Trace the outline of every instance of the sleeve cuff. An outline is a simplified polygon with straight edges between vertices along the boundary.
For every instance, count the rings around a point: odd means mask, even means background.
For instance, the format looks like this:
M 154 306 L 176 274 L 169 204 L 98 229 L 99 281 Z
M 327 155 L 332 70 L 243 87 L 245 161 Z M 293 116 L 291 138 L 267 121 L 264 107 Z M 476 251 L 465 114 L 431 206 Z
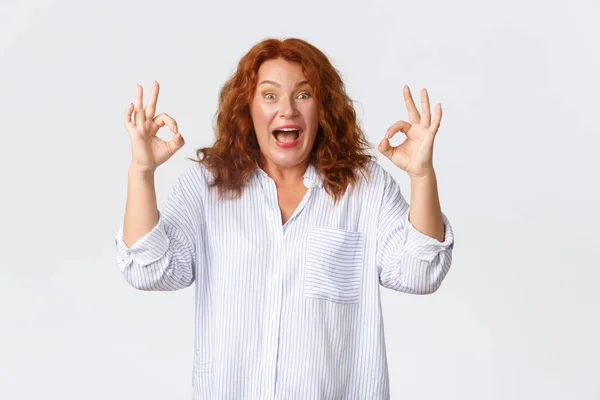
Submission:
M 115 239 L 115 244 L 117 248 L 118 262 L 123 265 L 130 259 L 134 260 L 138 265 L 145 266 L 154 262 L 164 256 L 169 246 L 169 239 L 165 231 L 164 224 L 160 211 L 158 211 L 159 218 L 157 223 L 153 229 L 133 244 L 130 249 L 123 240 L 123 226 L 121 226 Z
M 454 245 L 454 237 L 452 228 L 446 216 L 442 213 L 442 218 L 444 223 L 445 231 L 444 242 L 441 242 L 437 239 L 424 234 L 416 229 L 409 220 L 409 209 L 404 216 L 406 227 L 406 235 L 405 250 L 409 253 L 420 259 L 431 261 L 442 251 L 448 249 L 452 249 Z

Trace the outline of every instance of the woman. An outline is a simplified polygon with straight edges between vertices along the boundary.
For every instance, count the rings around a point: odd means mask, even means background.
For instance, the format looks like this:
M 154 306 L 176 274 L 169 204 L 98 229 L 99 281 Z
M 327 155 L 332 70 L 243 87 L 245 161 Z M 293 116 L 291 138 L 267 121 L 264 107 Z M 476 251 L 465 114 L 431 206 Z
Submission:
M 450 267 L 453 244 L 452 228 L 440 208 L 432 159 L 433 141 L 441 120 L 441 106 L 437 105 L 432 122 L 427 91 L 422 91 L 422 115 L 417 111 L 408 87 L 403 88 L 410 122 L 400 121 L 390 126 L 378 150 L 411 177 L 411 208 L 393 177 L 374 161 L 340 77 L 325 55 L 311 44 L 298 39 L 270 40 L 258 43 L 240 61 L 237 70 L 222 89 L 217 113 L 214 146 L 197 150 L 198 160 L 178 178 L 163 207 L 157 210 L 153 172 L 185 144 L 174 119 L 166 114 L 154 115 L 160 86 L 155 82 L 145 109 L 142 102 L 142 87 L 137 87 L 135 102 L 126 109 L 125 124 L 133 143 L 125 221 L 116 238 L 119 265 L 127 282 L 140 290 L 177 290 L 196 283 L 196 316 L 193 397 L 203 399 L 290 398 L 313 399 L 389 399 L 389 388 L 379 285 L 402 292 L 424 294 L 436 291 Z M 167 143 L 155 136 L 159 128 L 167 125 L 174 133 L 173 139 Z M 399 131 L 408 138 L 398 147 L 391 147 L 388 140 Z

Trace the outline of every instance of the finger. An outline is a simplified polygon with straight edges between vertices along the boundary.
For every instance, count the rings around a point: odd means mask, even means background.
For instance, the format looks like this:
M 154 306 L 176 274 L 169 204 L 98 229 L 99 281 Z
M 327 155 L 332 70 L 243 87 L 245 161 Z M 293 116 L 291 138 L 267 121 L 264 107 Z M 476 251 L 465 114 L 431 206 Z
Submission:
M 438 130 L 441 122 L 442 116 L 442 108 L 440 103 L 438 103 L 435 108 L 434 117 L 433 122 L 430 128 L 431 132 L 437 133 Z
M 157 81 L 154 81 L 152 86 L 151 93 L 149 97 L 148 102 L 145 109 L 145 116 L 147 120 L 153 119 L 156 111 L 156 106 L 160 87 Z
M 412 124 L 416 124 L 420 123 L 421 117 L 417 109 L 413 99 L 408 85 L 405 85 L 403 90 L 405 103 L 408 111 L 409 120 Z
M 403 132 L 405 135 L 411 128 L 412 126 L 413 125 L 405 121 L 400 120 L 389 127 L 386 132 L 385 136 L 386 140 L 392 137 L 399 131 Z
M 420 123 L 426 128 L 429 128 L 431 124 L 431 115 L 430 104 L 428 94 L 426 89 L 425 88 L 421 90 L 421 109 L 422 115 Z
M 392 147 L 387 137 L 383 137 L 385 138 L 379 143 L 378 148 L 379 152 L 388 158 L 391 159 L 394 153 L 396 147 Z
M 134 107 L 133 103 L 130 103 L 125 111 L 124 116 L 124 122 L 125 126 L 129 128 L 130 127 L 134 125 L 131 117 L 133 113 Z
M 176 121 L 171 117 L 165 113 L 163 113 L 156 116 L 153 120 L 153 122 L 160 128 L 166 125 L 168 125 L 173 133 L 177 133 L 178 129 Z
M 172 153 L 173 153 L 183 147 L 185 143 L 185 141 L 182 135 L 178 132 L 176 132 L 172 140 L 168 142 L 169 147 L 172 151 Z
M 137 124 L 145 121 L 145 116 L 143 106 L 143 89 L 141 85 L 137 85 L 135 95 L 135 99 L 134 103 L 135 109 L 135 114 L 134 116 L 136 125 Z

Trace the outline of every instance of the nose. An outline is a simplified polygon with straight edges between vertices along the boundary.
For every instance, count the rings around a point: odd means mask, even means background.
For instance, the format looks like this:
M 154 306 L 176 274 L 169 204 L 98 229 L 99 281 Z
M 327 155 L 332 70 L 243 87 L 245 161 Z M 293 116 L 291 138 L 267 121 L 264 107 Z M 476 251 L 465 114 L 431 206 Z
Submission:
M 281 106 L 279 111 L 280 117 L 287 118 L 294 116 L 297 112 L 296 106 L 293 99 L 288 98 L 281 101 Z

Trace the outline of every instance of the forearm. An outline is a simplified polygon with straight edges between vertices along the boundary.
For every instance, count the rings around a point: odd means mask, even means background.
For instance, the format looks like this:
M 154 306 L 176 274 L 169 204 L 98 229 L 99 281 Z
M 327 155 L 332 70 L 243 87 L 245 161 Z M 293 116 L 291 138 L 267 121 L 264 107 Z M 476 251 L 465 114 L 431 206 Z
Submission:
M 437 183 L 435 172 L 432 172 L 426 176 L 418 178 L 411 178 L 411 196 L 409 214 L 409 221 L 417 230 L 426 235 L 434 238 L 442 242 L 444 241 L 444 232 L 445 232 L 438 192 Z
M 141 171 L 134 168 L 130 167 L 128 171 L 128 182 L 127 199 L 124 219 L 123 234 L 123 242 L 130 247 L 154 228 L 158 222 L 158 215 L 154 176 L 154 171 Z

